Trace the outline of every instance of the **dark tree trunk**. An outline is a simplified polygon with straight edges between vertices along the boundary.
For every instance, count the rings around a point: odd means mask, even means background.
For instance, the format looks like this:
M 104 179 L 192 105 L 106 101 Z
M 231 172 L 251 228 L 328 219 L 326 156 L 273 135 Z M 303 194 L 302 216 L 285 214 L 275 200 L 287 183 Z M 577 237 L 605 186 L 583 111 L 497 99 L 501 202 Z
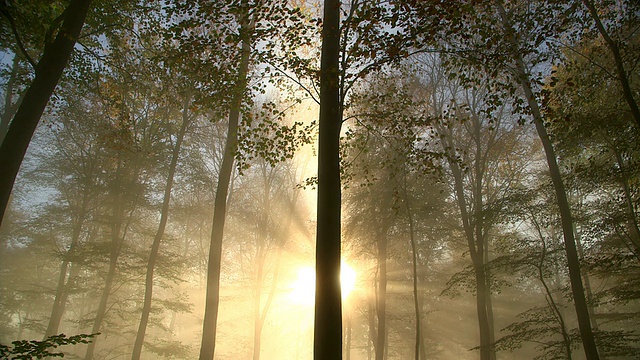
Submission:
M 238 73 L 238 81 L 236 85 L 228 119 L 229 120 L 226 143 L 218 180 L 215 199 L 207 275 L 207 282 L 206 299 L 200 352 L 198 360 L 212 360 L 215 352 L 216 330 L 219 305 L 220 275 L 222 256 L 222 245 L 226 213 L 227 200 L 234 160 L 234 154 L 237 148 L 237 139 L 241 105 L 247 83 L 247 76 L 250 59 L 252 28 L 247 18 L 249 12 L 247 2 L 243 1 L 245 11 L 240 33 L 242 38 L 241 58 Z
M 321 68 L 318 164 L 318 195 L 316 254 L 316 279 L 314 337 L 314 360 L 333 360 L 342 358 L 342 327 L 340 273 L 341 243 L 341 198 L 339 141 L 342 118 L 342 109 L 340 95 L 339 63 L 340 45 L 339 41 L 340 29 L 340 0 L 325 0 L 322 35 Z
M 587 360 L 598 360 L 599 357 L 592 328 L 581 275 L 580 265 L 573 228 L 573 223 L 570 206 L 568 200 L 553 146 L 543 122 L 542 116 L 524 69 L 524 64 L 521 58 L 517 58 L 517 65 L 518 75 L 534 119 L 534 124 L 544 149 L 558 204 L 563 232 L 565 249 L 573 298 L 584 350 Z
M 152 244 L 147 266 L 144 300 L 141 317 L 132 353 L 132 360 L 136 360 L 140 359 L 141 354 L 149 318 L 153 293 L 154 272 L 160 246 L 164 233 L 168 217 L 171 194 L 174 178 L 176 168 L 182 143 L 189 123 L 189 117 L 188 110 L 191 100 L 188 90 L 185 96 L 182 114 L 182 121 L 173 150 L 167 177 L 167 181 L 165 186 L 160 221 Z
M 74 46 L 80 34 L 91 0 L 72 0 L 65 10 L 64 20 L 53 42 L 45 46 L 42 56 L 35 69 L 35 78 L 27 90 L 21 103 L 9 126 L 9 129 L 0 147 L 0 209 L 0 224 L 4 215 L 17 174 L 31 139 L 47 104 L 67 64 Z
M 573 228 L 573 222 L 571 210 L 551 139 L 550 138 L 545 127 L 541 111 L 532 88 L 530 79 L 527 74 L 525 64 L 520 53 L 514 55 L 515 65 L 514 74 L 522 89 L 533 118 L 534 125 L 543 146 L 552 182 L 553 183 L 560 215 L 570 281 L 579 328 L 584 350 L 587 360 L 598 360 L 599 356 L 595 342 L 595 338 L 593 333 L 584 290 Z M 503 6 L 499 4 L 498 9 L 499 14 L 508 34 L 513 34 L 511 23 Z M 517 40 L 511 35 L 507 35 L 508 39 L 516 49 L 518 45 Z

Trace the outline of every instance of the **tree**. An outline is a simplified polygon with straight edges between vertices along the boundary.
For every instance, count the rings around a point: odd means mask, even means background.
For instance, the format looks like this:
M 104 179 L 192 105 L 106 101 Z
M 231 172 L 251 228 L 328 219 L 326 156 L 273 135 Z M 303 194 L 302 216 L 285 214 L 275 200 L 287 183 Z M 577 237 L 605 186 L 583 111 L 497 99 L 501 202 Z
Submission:
M 228 120 L 228 128 L 225 148 L 218 179 L 215 200 L 207 276 L 207 298 L 203 323 L 202 341 L 200 351 L 200 360 L 208 360 L 213 359 L 215 349 L 216 327 L 218 312 L 220 281 L 220 272 L 222 256 L 222 244 L 229 186 L 237 144 L 238 127 L 242 103 L 246 90 L 254 25 L 254 20 L 250 18 L 250 9 L 247 1 L 243 1 L 240 7 L 239 20 L 240 25 L 239 36 L 241 40 L 241 56 L 232 100 L 230 106 Z
M 480 70 L 494 80 L 492 86 L 502 90 L 504 94 L 515 94 L 517 85 L 522 93 L 521 97 L 516 97 L 514 103 L 516 111 L 523 111 L 530 115 L 543 146 L 560 211 L 573 295 L 584 347 L 588 359 L 598 359 L 598 355 L 588 313 L 573 230 L 573 221 L 554 147 L 547 131 L 536 88 L 541 81 L 542 73 L 532 73 L 534 66 L 538 66 L 551 57 L 541 46 L 548 39 L 562 34 L 565 24 L 566 15 L 572 13 L 572 8 L 549 2 L 535 3 L 534 11 L 529 9 L 524 11 L 524 4 L 509 4 L 508 10 L 502 3 L 470 4 L 465 15 L 469 20 L 462 31 L 457 32 L 445 31 L 447 44 L 443 50 L 461 56 L 450 56 L 449 61 L 458 62 L 464 66 Z M 457 73 L 453 73 L 472 86 L 476 80 L 469 72 Z M 500 34 L 494 30 L 496 26 L 503 30 Z
M 132 92 L 126 91 L 126 84 L 123 89 L 118 87 L 119 83 L 115 80 L 106 84 L 107 104 L 106 113 L 116 114 L 111 120 L 112 124 L 108 135 L 112 141 L 108 159 L 110 171 L 112 175 L 107 181 L 109 192 L 109 239 L 107 247 L 108 253 L 108 268 L 104 280 L 104 284 L 92 326 L 92 333 L 99 332 L 106 318 L 109 302 L 120 271 L 119 264 L 134 216 L 135 210 L 139 208 L 144 201 L 143 197 L 151 173 L 144 171 L 145 159 L 144 153 L 154 142 L 154 131 L 147 131 L 143 137 L 136 130 L 136 122 L 144 123 L 149 120 L 147 116 L 134 117 L 134 111 L 131 107 L 128 96 L 133 96 Z M 88 360 L 93 359 L 97 341 L 93 341 L 87 348 L 84 358 Z
M 340 278 L 341 244 L 341 197 L 339 141 L 342 122 L 342 108 L 340 94 L 340 71 L 339 67 L 340 45 L 340 0 L 325 0 L 324 5 L 320 78 L 320 102 L 318 156 L 318 201 L 316 247 L 316 290 L 314 328 L 314 359 L 319 360 L 342 359 L 342 322 Z
M 141 317 L 132 355 L 132 360 L 139 360 L 142 350 L 146 329 L 149 319 L 153 290 L 154 276 L 154 272 L 162 240 L 167 222 L 172 189 L 175 174 L 179 156 L 183 140 L 191 119 L 193 115 L 189 114 L 189 108 L 191 104 L 191 95 L 189 90 L 185 90 L 182 113 L 182 119 L 175 143 L 173 149 L 169 166 L 163 197 L 160 220 L 158 226 L 151 248 L 147 264 L 147 269 L 145 283 L 145 294 Z
M 5 139 L 0 146 L 0 168 L 4 169 L 0 181 L 0 224 L 4 215 L 14 182 L 32 136 L 40 120 L 42 114 L 67 64 L 80 33 L 90 6 L 91 0 L 72 0 L 61 16 L 62 23 L 58 29 L 59 22 L 53 23 L 48 33 L 52 34 L 57 30 L 56 39 L 48 39 L 41 57 L 35 68 L 36 76 L 27 91 L 11 122 Z M 2 4 L 2 12 L 6 14 L 6 5 Z

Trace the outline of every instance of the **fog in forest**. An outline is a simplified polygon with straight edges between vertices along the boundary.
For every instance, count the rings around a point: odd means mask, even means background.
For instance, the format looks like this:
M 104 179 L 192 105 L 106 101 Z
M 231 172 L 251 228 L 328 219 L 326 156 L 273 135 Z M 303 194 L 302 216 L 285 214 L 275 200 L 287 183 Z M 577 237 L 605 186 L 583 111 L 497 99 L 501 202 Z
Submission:
M 0 200 L 7 204 L 0 216 L 0 359 L 42 358 L 62 351 L 67 359 L 315 359 L 326 341 L 313 327 L 341 336 L 342 360 L 439 359 L 640 359 L 640 67 L 640 4 L 636 1 L 337 1 L 265 0 L 211 1 L 6 1 L 0 3 Z M 341 216 L 335 227 L 340 249 L 340 279 L 341 295 L 316 294 L 316 266 L 338 286 L 337 262 L 315 250 L 328 248 L 322 214 Z M 336 315 L 341 307 L 341 323 L 314 321 L 317 299 Z M 322 168 L 339 177 L 339 189 L 318 194 L 328 176 Z M 340 104 L 327 106 L 328 93 Z M 337 156 L 327 163 L 329 146 Z

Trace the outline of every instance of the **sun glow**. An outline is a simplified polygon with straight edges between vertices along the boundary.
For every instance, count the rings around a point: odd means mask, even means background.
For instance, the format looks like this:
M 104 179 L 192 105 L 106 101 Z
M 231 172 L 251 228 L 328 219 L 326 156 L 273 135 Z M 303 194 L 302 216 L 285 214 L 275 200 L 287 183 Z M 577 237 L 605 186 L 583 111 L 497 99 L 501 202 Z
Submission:
M 297 278 L 292 285 L 292 289 L 289 296 L 293 303 L 304 305 L 313 305 L 315 300 L 315 269 L 311 267 L 303 267 L 298 270 Z M 355 287 L 356 279 L 356 272 L 351 266 L 342 261 L 340 279 L 341 283 L 342 299 L 345 300 Z

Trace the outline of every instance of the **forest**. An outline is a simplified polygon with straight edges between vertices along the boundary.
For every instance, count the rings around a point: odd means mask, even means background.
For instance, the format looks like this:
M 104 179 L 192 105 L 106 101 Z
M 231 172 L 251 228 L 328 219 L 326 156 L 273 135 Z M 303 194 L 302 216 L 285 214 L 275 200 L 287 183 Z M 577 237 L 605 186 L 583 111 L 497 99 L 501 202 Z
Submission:
M 626 0 L 6 0 L 0 4 L 0 360 L 63 357 L 70 359 L 254 359 L 375 360 L 478 359 L 640 359 L 640 1 Z

